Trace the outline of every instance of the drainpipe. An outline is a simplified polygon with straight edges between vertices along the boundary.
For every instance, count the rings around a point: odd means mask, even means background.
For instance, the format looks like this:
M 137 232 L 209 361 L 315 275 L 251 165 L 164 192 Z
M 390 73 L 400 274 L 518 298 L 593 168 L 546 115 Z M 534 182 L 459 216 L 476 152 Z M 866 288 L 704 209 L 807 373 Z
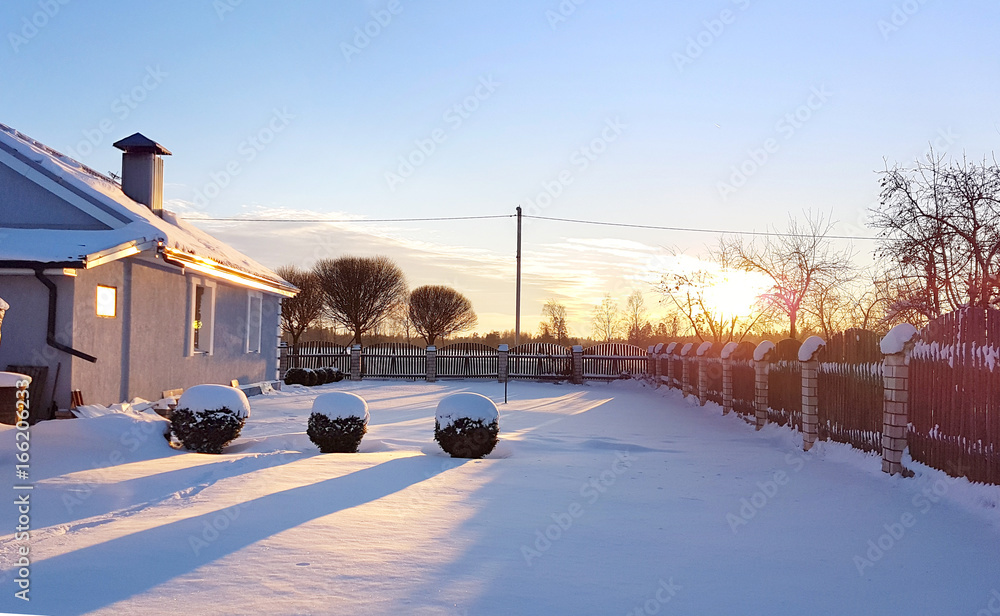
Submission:
M 49 346 L 92 363 L 97 363 L 97 358 L 58 342 L 55 338 L 57 296 L 58 294 L 57 287 L 54 282 L 45 276 L 42 269 L 35 269 L 35 277 L 46 286 L 49 292 L 47 334 L 46 341 Z

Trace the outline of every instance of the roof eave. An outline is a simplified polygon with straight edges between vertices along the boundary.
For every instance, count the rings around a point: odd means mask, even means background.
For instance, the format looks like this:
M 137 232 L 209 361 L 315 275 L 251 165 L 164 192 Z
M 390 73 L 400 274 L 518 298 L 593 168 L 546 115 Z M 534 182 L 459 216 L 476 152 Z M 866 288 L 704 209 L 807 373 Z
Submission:
M 297 288 L 286 283 L 274 281 L 229 267 L 211 259 L 206 258 L 169 248 L 163 247 L 162 252 L 166 261 L 183 268 L 187 268 L 207 275 L 248 287 L 286 297 L 293 297 L 300 292 Z

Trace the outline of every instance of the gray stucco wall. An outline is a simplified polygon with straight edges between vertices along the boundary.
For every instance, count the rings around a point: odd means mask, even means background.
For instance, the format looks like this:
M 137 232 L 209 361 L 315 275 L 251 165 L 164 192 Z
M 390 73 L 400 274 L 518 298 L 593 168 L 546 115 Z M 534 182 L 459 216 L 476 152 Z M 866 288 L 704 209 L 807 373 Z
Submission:
M 123 261 L 115 261 L 91 270 L 79 270 L 74 283 L 73 316 L 74 330 L 72 347 L 98 358 L 97 363 L 91 363 L 76 357 L 72 359 L 73 389 L 81 390 L 86 404 L 111 404 L 123 401 L 121 385 L 123 344 L 123 332 L 127 324 L 128 316 L 123 304 L 123 298 L 128 290 L 124 276 L 130 264 Z M 117 314 L 114 318 L 96 316 L 96 295 L 98 284 L 117 288 Z
M 132 266 L 131 339 L 129 395 L 152 399 L 159 396 L 162 391 L 205 383 L 229 384 L 233 378 L 245 383 L 273 378 L 277 363 L 273 357 L 276 341 L 273 333 L 277 326 L 277 299 L 264 295 L 263 334 L 262 353 L 245 353 L 245 344 L 248 289 L 216 281 L 214 332 L 214 351 L 212 355 L 200 354 L 187 357 L 188 321 L 193 318 L 188 314 L 191 275 L 184 276 L 136 261 Z
M 10 306 L 3 320 L 3 334 L 0 343 L 0 370 L 6 370 L 8 365 L 48 366 L 49 372 L 41 400 L 33 400 L 35 409 L 48 410 L 54 397 L 60 408 L 67 408 L 70 401 L 70 356 L 46 345 L 48 305 L 48 289 L 32 275 L 0 275 L 0 294 Z M 62 276 L 49 276 L 58 288 L 56 339 L 61 343 L 72 345 L 73 301 L 74 278 Z M 57 367 L 62 364 L 58 384 L 55 383 Z
M 157 400 L 163 391 L 206 383 L 229 384 L 233 378 L 245 384 L 274 378 L 277 367 L 275 352 L 280 303 L 276 296 L 263 294 L 260 353 L 246 353 L 248 289 L 215 280 L 214 353 L 187 355 L 190 285 L 192 277 L 147 256 L 113 262 L 91 270 L 78 270 L 78 277 L 50 276 L 59 289 L 57 312 L 57 340 L 98 358 L 96 365 L 46 346 L 47 290 L 34 276 L 0 276 L 0 294 L 11 306 L 4 319 L 0 356 L 0 371 L 10 365 L 47 365 L 50 371 L 43 405 L 50 407 L 56 368 L 61 363 L 61 376 L 54 396 L 59 408 L 69 408 L 71 389 L 80 389 L 86 403 L 108 405 L 137 397 Z M 98 284 L 117 288 L 117 317 L 111 318 L 96 316 L 96 294 Z

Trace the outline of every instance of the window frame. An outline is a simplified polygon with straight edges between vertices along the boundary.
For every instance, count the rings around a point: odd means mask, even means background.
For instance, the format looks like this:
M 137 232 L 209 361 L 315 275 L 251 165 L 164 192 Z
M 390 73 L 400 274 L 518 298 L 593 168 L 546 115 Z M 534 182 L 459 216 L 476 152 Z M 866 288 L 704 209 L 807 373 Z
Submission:
M 262 352 L 263 312 L 263 293 L 250 290 L 247 296 L 246 331 L 245 340 L 245 353 L 252 354 L 259 354 Z M 254 304 L 256 300 L 256 330 L 255 332 L 253 326 L 254 320 Z
M 187 356 L 206 355 L 214 355 L 214 349 L 215 317 L 217 294 L 216 282 L 206 279 L 191 277 L 188 283 L 188 305 L 186 325 L 187 335 Z M 203 289 L 202 294 L 201 326 L 196 328 L 198 309 L 198 288 Z M 194 341 L 198 337 L 198 344 Z
M 118 288 L 114 286 L 99 284 L 97 283 L 95 293 L 95 313 L 98 318 L 114 319 L 118 317 Z M 101 309 L 102 305 L 101 296 L 101 290 L 109 290 L 112 292 L 113 296 L 112 314 L 102 314 Z

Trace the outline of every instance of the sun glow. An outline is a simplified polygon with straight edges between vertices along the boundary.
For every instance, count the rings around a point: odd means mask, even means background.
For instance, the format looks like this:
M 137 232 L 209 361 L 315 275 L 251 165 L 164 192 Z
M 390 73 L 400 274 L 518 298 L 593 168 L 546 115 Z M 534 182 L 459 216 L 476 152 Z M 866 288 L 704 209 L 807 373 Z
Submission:
M 754 312 L 760 297 L 768 287 L 765 277 L 757 274 L 739 271 L 732 271 L 724 270 L 716 273 L 713 281 L 704 291 L 704 301 L 708 309 L 716 318 L 725 319 L 748 316 Z

